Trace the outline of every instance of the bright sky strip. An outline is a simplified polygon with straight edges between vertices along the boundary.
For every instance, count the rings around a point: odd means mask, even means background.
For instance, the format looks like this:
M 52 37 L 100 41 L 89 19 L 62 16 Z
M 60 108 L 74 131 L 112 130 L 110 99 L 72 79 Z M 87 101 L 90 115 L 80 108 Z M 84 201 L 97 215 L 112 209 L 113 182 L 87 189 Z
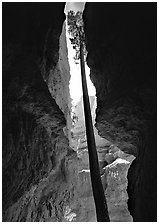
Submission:
M 75 64 L 73 57 L 75 56 L 75 51 L 73 48 L 69 39 L 70 37 L 67 31 L 66 33 L 67 42 L 68 52 L 68 56 L 70 67 L 70 72 L 71 76 L 70 83 L 69 88 L 70 86 L 70 94 L 73 101 L 72 102 L 73 105 L 75 105 L 80 99 L 82 95 L 82 88 L 81 79 L 80 62 L 79 64 Z M 72 10 L 76 12 L 77 11 L 83 11 L 84 7 L 84 2 L 67 2 L 66 4 L 65 11 L 66 15 L 68 11 Z M 95 96 L 96 93 L 95 88 L 89 77 L 90 71 L 89 67 L 85 64 L 86 75 L 88 90 L 88 94 L 91 96 Z M 67 20 L 66 22 L 66 32 L 67 30 Z

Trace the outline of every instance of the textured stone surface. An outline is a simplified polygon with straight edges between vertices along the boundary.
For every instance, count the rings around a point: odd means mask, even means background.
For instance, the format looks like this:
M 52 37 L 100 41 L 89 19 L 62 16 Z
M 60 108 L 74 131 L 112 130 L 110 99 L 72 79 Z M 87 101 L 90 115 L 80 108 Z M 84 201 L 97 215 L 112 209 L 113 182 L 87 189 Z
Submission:
M 3 178 L 3 221 L 95 221 L 95 209 L 92 203 L 93 199 L 88 188 L 82 189 L 79 180 L 85 181 L 88 187 L 90 182 L 86 163 L 87 159 L 79 165 L 82 170 L 82 164 L 86 165 L 85 171 L 78 173 L 77 166 L 79 160 L 69 145 L 69 123 L 68 82 L 69 78 L 66 48 L 62 46 L 66 41 L 61 35 L 61 42 L 59 42 L 65 17 L 64 12 L 64 3 L 3 3 L 3 91 L 3 127 Z M 84 14 L 86 38 L 88 54 L 87 61 L 91 71 L 91 78 L 96 88 L 97 94 L 97 122 L 96 126 L 101 136 L 105 138 L 125 152 L 132 154 L 136 156 L 129 170 L 128 177 L 129 210 L 135 221 L 156 221 L 156 111 L 156 3 L 87 3 Z M 106 145 L 103 153 L 103 141 L 99 148 L 100 165 L 103 184 L 107 187 L 103 158 L 110 164 L 122 156 L 121 152 L 112 152 L 114 146 Z M 125 207 L 114 208 L 114 201 L 110 199 L 110 214 L 125 214 Z M 110 155 L 103 156 L 109 147 Z M 126 203 L 123 196 L 117 201 Z M 78 194 L 82 196 L 90 195 L 79 200 Z M 85 136 L 82 143 L 85 149 Z M 116 188 L 118 197 L 121 191 Z M 113 220 L 119 220 L 118 215 Z M 130 217 L 125 216 L 122 221 Z M 112 178 L 117 176 L 112 173 Z M 111 193 L 114 188 L 109 188 Z M 65 90 L 61 90 L 65 85 Z M 125 193 L 125 183 L 123 189 Z
M 60 37 L 65 16 L 64 13 L 64 3 L 3 3 L 3 108 L 3 211 L 3 221 L 56 221 L 73 220 L 69 215 L 72 210 L 78 207 L 78 202 L 77 192 L 78 184 L 78 175 L 76 166 L 77 160 L 77 155 L 69 146 L 67 127 L 66 121 L 69 113 L 69 107 L 65 107 L 69 101 L 68 87 L 70 75 L 68 67 L 66 45 L 65 47 L 64 36 Z M 61 96 L 52 98 L 53 93 L 57 87 L 52 81 L 54 79 L 56 83 L 62 76 L 61 87 L 58 83 L 58 93 L 64 91 L 65 97 Z M 59 38 L 61 44 L 59 49 Z M 63 51 L 63 57 L 61 57 Z
M 97 95 L 96 126 L 101 136 L 107 139 L 120 148 L 124 152 L 132 154 L 136 156 L 136 160 L 134 160 L 128 173 L 128 179 L 129 209 L 134 221 L 156 221 L 156 127 L 156 3 L 86 3 L 84 13 L 84 17 L 86 40 L 88 53 L 87 58 L 87 62 L 90 69 L 90 77 L 96 88 Z
M 105 193 L 108 206 L 110 221 L 133 221 L 128 210 L 127 202 L 128 198 L 126 190 L 127 186 L 127 172 L 131 162 L 134 158 L 134 156 L 125 153 L 121 151 L 118 147 L 114 145 L 109 141 L 105 139 L 100 137 L 95 127 L 94 128 L 94 133 L 95 135 L 97 152 L 101 177 L 102 182 Z M 96 217 L 91 182 L 89 166 L 89 158 L 86 139 L 85 132 L 85 128 L 83 112 L 83 103 L 82 98 L 77 104 L 75 108 L 75 113 L 78 118 L 72 130 L 73 136 L 72 147 L 77 151 L 78 159 L 79 181 L 79 199 L 81 202 L 81 212 L 77 216 L 77 221 L 96 221 Z M 93 121 L 93 125 L 95 122 L 95 117 L 96 101 L 95 96 L 90 96 L 90 100 L 91 110 Z
M 70 74 L 70 69 L 68 61 L 68 54 L 66 38 L 66 27 L 65 23 L 64 23 L 61 35 L 59 41 L 59 58 L 56 66 L 54 69 L 50 70 L 47 82 L 49 89 L 50 92 L 52 96 L 63 112 L 65 116 L 66 121 L 67 121 L 65 130 L 66 135 L 69 139 L 70 141 L 71 135 L 70 137 L 72 123 L 70 114 L 71 108 L 71 104 L 69 88 Z
M 127 174 L 130 163 L 128 160 L 123 159 L 119 156 L 115 161 L 110 164 L 106 166 L 105 176 L 107 176 L 107 183 L 106 196 L 108 205 L 109 213 L 110 218 L 112 222 L 124 221 L 125 222 L 132 222 L 132 218 L 129 213 L 128 211 L 127 202 L 128 198 L 126 190 L 127 188 Z M 130 154 L 127 158 L 128 159 L 132 162 L 133 158 L 133 155 L 131 158 Z M 122 154 L 125 156 L 125 153 Z

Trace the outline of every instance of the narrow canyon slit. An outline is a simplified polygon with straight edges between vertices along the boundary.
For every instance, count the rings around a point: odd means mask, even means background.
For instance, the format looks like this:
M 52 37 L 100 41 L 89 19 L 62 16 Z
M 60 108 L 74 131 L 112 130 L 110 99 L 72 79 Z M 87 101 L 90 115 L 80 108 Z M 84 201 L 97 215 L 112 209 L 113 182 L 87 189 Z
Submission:
M 95 126 L 95 121 L 97 104 L 96 97 L 96 90 L 90 78 L 90 69 L 85 62 L 87 83 L 92 117 L 96 144 L 101 177 L 103 187 L 107 201 L 110 219 L 110 221 L 118 222 L 119 221 L 127 221 L 131 222 L 132 218 L 129 213 L 127 203 L 128 198 L 127 191 L 127 174 L 129 167 L 131 163 L 135 157 L 131 155 L 127 154 L 123 152 L 115 145 L 106 139 L 101 137 L 98 132 Z M 70 40 L 71 36 L 68 34 L 68 30 L 67 19 L 66 20 L 66 34 L 68 53 L 68 58 L 70 69 L 70 85 L 69 85 L 71 100 L 71 110 L 72 124 L 71 133 L 70 146 L 73 150 L 77 152 L 78 160 L 79 190 L 80 192 L 79 197 L 81 201 L 82 206 L 85 211 L 86 212 L 82 212 L 82 216 L 76 214 L 76 217 L 71 219 L 74 221 L 96 221 L 95 207 L 92 193 L 92 189 L 90 177 L 89 160 L 87 145 L 83 103 L 82 93 L 82 89 L 80 64 L 75 62 L 74 58 L 75 54 L 75 51 L 72 46 Z M 74 6 L 74 3 L 66 3 L 65 10 L 66 17 L 69 10 L 78 11 L 81 7 Z
M 2 184 L 2 221 L 7 222 L 78 222 L 97 221 L 96 211 L 91 182 L 88 150 L 84 117 L 80 64 L 74 62 L 75 51 L 70 43 L 66 16 L 69 10 L 83 11 L 83 20 L 86 48 L 88 52 L 85 64 L 90 105 L 98 159 L 101 179 L 108 208 L 109 217 L 111 222 L 130 222 L 134 221 L 151 222 L 157 220 L 156 209 L 157 174 L 156 161 L 157 114 L 156 103 L 156 68 L 157 48 L 156 31 L 157 3 L 109 3 L 89 2 L 85 4 L 81 2 L 39 2 L 35 3 L 27 2 L 2 2 L 2 37 L 3 41 L 2 64 Z

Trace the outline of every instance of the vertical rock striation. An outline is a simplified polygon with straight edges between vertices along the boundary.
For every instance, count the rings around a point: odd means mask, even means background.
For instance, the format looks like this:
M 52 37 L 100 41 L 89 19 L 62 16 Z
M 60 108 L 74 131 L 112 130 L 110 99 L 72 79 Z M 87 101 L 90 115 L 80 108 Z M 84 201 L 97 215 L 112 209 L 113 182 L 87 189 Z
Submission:
M 65 133 L 69 140 L 70 140 L 71 136 L 70 137 L 71 131 L 71 117 L 70 113 L 71 109 L 71 104 L 69 88 L 70 73 L 70 69 L 68 59 L 68 54 L 66 36 L 66 27 L 65 23 L 64 23 L 61 35 L 59 41 L 59 58 L 57 63 L 55 67 L 51 70 L 50 70 L 47 82 L 49 89 L 50 92 L 52 96 L 63 112 L 65 116 L 65 118 L 67 122 L 65 130 Z
M 69 115 L 69 107 L 66 107 L 69 97 L 68 91 L 69 77 L 69 70 L 61 72 L 66 68 L 58 63 L 68 64 L 66 55 L 61 58 L 61 47 L 66 48 L 65 43 L 61 43 L 59 52 L 59 40 L 65 18 L 64 11 L 64 3 L 3 3 L 3 107 L 3 209 L 3 221 L 61 221 L 65 220 L 65 212 L 75 207 L 78 201 L 76 192 L 77 178 L 77 172 L 76 167 L 77 159 L 76 154 L 69 146 L 68 135 L 65 135 L 64 130 L 66 127 L 66 119 Z M 62 89 L 65 93 L 65 97 L 61 96 L 58 91 L 59 97 L 54 93 L 57 85 L 51 81 L 55 78 L 56 83 L 59 78 L 58 89 Z
M 97 111 L 96 126 L 101 136 L 109 140 L 123 151 L 130 154 L 134 155 L 136 158 L 131 165 L 128 174 L 128 193 L 129 197 L 128 204 L 129 209 L 134 221 L 156 221 L 156 187 L 156 147 L 156 86 L 156 3 L 86 3 L 84 14 L 84 19 L 87 50 L 88 51 L 87 62 L 90 69 L 90 77 L 96 88 L 97 96 Z

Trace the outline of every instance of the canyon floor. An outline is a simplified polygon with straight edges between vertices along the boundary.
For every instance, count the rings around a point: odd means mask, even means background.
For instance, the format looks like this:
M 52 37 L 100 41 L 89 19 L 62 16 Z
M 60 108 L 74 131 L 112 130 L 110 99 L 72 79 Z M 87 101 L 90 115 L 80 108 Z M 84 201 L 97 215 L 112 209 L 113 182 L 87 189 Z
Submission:
M 101 178 L 106 197 L 110 219 L 111 222 L 132 222 L 132 217 L 131 217 L 127 207 L 127 200 L 128 198 L 126 190 L 127 186 L 127 172 L 130 165 L 134 158 L 132 155 L 127 154 L 123 152 L 117 147 L 107 140 L 99 136 L 97 130 L 94 125 L 94 130 L 99 163 Z M 74 211 L 68 210 L 66 216 L 66 221 L 85 222 L 97 221 L 96 218 L 95 208 L 92 191 L 91 185 L 89 165 L 89 160 L 85 132 L 85 128 L 83 112 L 83 108 L 82 99 L 81 99 L 76 106 L 74 111 L 77 117 L 77 120 L 72 131 L 72 140 L 71 147 L 77 152 L 78 158 L 79 186 L 79 196 L 81 203 L 81 207 L 78 211 Z M 90 99 L 91 110 L 92 114 L 93 124 L 95 123 L 95 118 L 96 100 L 93 95 Z

